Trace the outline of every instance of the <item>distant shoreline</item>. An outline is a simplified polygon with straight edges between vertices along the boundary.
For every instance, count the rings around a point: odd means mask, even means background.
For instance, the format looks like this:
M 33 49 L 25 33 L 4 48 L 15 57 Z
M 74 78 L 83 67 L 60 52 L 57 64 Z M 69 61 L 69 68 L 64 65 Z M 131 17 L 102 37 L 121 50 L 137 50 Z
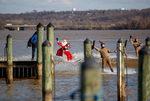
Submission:
M 52 11 L 34 12 L 17 14 L 0 14 L 0 29 L 6 28 L 9 27 L 9 30 L 35 30 L 37 25 L 40 23 L 46 27 L 49 23 L 50 23 L 55 26 L 55 30 L 129 30 L 150 29 L 150 8 L 146 8 L 148 9 L 136 10 L 137 9 L 126 10 L 120 10 L 116 9 L 112 10 L 97 10 L 79 11 L 75 11 L 72 15 L 72 13 L 73 12 L 69 11 L 58 12 Z M 17 27 L 16 29 L 16 25 L 18 25 Z
M 61 28 L 57 27 L 54 27 L 54 30 L 150 30 L 150 29 L 128 29 L 118 28 L 114 28 L 110 27 L 104 28 L 96 27 L 98 28 L 79 28 L 65 27 Z M 18 29 L 14 28 L 8 29 L 2 28 L 4 29 L 0 29 L 0 31 L 14 31 Z M 23 29 L 22 30 L 20 29 L 19 31 L 32 30 L 36 30 L 36 28 L 27 28 Z M 46 28 L 43 29 L 46 30 Z

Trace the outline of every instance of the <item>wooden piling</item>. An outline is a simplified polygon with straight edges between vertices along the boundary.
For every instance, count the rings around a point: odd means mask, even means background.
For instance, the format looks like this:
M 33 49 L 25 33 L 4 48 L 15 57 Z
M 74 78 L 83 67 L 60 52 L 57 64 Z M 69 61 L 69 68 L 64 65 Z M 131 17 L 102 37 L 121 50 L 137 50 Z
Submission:
M 7 77 L 6 83 L 9 84 L 13 84 L 13 68 L 12 55 L 12 37 L 13 36 L 9 35 L 7 37 L 7 75 L 6 79 Z
M 43 50 L 42 55 L 43 53 L 42 57 L 43 55 L 43 67 L 42 72 L 43 70 L 42 77 L 42 95 L 43 101 L 52 101 L 52 83 L 53 85 L 52 81 L 52 77 L 51 68 L 52 70 L 51 63 L 50 58 L 51 60 L 51 58 L 49 54 L 52 53 L 50 51 L 50 47 L 51 45 L 47 39 L 42 45 Z
M 125 83 L 124 68 L 124 44 L 122 39 L 119 39 L 117 45 L 117 91 L 118 101 L 125 101 Z
M 42 48 L 43 38 L 43 34 L 44 28 L 42 24 L 40 22 L 37 26 L 37 79 L 42 79 Z
M 91 41 L 87 38 L 84 42 L 84 62 L 88 57 L 92 56 L 92 52 Z
M 54 25 L 53 27 L 52 23 L 49 23 L 47 26 L 47 39 L 50 43 L 51 44 L 50 51 L 51 61 L 50 59 L 51 63 L 52 67 L 51 65 L 52 68 L 52 74 L 53 72 L 53 65 L 54 65 L 52 61 L 53 61 L 53 53 L 54 39 Z
M 91 56 L 87 58 L 81 65 L 81 101 L 101 101 L 102 99 L 101 94 L 102 96 L 102 89 L 101 91 L 102 87 L 101 82 L 102 81 L 101 76 L 100 65 L 97 61 L 96 63 L 96 60 L 92 57 Z
M 138 64 L 139 62 L 138 69 L 138 101 L 150 101 L 150 39 L 148 36 L 145 41 L 146 41 L 146 45 L 139 51 L 139 59 Z

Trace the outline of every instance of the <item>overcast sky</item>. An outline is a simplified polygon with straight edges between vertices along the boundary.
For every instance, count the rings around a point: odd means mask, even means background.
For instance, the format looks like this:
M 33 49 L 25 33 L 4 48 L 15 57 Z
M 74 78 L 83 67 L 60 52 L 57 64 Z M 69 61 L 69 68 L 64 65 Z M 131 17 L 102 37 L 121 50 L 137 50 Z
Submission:
M 77 11 L 86 10 L 96 10 L 94 9 L 100 10 L 117 9 L 121 8 L 130 9 L 140 9 L 150 8 L 150 0 L 0 0 L 0 13 L 19 13 L 32 12 L 33 10 L 42 11 L 46 10 L 47 11 L 70 11 L 73 9 L 71 8 L 76 8 Z

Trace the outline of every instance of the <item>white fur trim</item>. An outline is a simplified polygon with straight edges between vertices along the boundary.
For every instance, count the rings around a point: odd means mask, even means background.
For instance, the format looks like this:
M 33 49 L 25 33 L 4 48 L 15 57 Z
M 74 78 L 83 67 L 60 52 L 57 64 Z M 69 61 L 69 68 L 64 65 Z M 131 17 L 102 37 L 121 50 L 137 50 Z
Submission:
M 63 41 L 62 42 L 62 46 L 65 46 L 67 43 L 67 41 L 65 40 Z

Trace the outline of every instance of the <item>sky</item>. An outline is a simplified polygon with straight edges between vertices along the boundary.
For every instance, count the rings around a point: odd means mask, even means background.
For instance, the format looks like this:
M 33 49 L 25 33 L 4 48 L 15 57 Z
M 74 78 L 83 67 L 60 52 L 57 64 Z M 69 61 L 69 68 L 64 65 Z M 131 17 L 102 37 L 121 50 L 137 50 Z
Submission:
M 35 10 L 39 12 L 42 11 L 57 11 L 55 12 L 62 11 L 71 11 L 73 7 L 74 9 L 75 7 L 76 11 L 94 10 L 100 10 L 117 9 L 121 8 L 130 9 L 137 9 L 142 10 L 140 9 L 150 8 L 150 0 L 0 0 L 0 13 L 4 14 L 9 13 L 13 14 L 15 13 L 17 14 L 29 12 L 33 12 Z

